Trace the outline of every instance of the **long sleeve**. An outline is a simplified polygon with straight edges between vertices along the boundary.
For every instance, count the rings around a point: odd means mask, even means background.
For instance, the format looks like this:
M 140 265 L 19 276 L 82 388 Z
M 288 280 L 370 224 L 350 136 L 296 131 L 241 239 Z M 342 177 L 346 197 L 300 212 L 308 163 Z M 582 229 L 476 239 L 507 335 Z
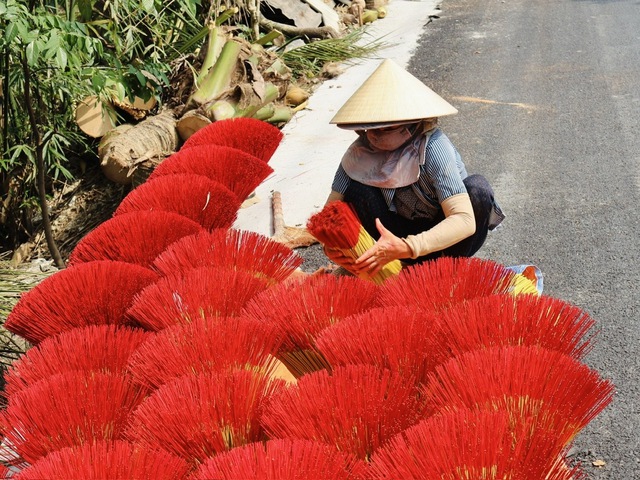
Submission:
M 445 215 L 445 219 L 430 229 L 417 235 L 411 235 L 403 239 L 409 246 L 412 252 L 412 258 L 416 258 L 434 252 L 442 250 L 461 241 L 475 233 L 475 219 L 470 199 L 468 194 L 465 193 L 452 196 L 444 200 L 441 204 Z

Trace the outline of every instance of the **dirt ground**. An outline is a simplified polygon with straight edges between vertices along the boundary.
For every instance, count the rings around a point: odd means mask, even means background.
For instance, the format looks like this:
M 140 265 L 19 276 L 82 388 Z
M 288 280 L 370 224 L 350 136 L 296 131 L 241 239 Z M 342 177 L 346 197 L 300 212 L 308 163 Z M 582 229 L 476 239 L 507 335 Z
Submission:
M 52 225 L 55 239 L 62 256 L 66 260 L 78 241 L 97 226 L 109 219 L 122 200 L 130 190 L 130 188 L 110 182 L 102 173 L 97 164 L 88 167 L 74 182 L 70 184 L 57 196 L 52 205 Z M 13 264 L 29 263 L 37 259 L 46 259 L 51 258 L 43 232 L 36 235 L 30 244 L 24 244 L 14 256 Z

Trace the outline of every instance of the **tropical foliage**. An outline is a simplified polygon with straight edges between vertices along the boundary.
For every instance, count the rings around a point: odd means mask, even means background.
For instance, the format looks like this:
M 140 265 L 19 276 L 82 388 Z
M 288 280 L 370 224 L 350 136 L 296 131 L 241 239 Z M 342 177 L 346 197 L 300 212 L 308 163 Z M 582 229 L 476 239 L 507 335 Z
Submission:
M 0 242 L 10 245 L 18 245 L 22 237 L 28 238 L 33 229 L 32 220 L 38 194 L 40 207 L 45 203 L 45 193 L 51 192 L 52 184 L 71 178 L 74 161 L 84 156 L 95 156 L 95 149 L 90 140 L 79 132 L 74 117 L 76 103 L 89 94 L 104 98 L 133 99 L 136 95 L 146 100 L 167 85 L 171 61 L 193 48 L 206 34 L 205 22 L 208 13 L 197 0 L 152 1 L 108 0 L 95 2 L 88 0 L 50 1 L 0 0 L 0 99 L 0 191 L 3 200 L 0 221 L 3 227 Z M 43 222 L 48 214 L 44 208 Z
M 99 163 L 97 141 L 80 131 L 75 117 L 78 104 L 88 97 L 96 97 L 109 111 L 105 113 L 121 123 L 123 111 L 112 107 L 135 99 L 168 101 L 178 73 L 187 72 L 193 84 L 199 88 L 201 77 L 207 72 L 204 52 L 209 50 L 208 37 L 213 28 L 225 23 L 225 31 L 258 47 L 279 38 L 279 48 L 270 51 L 283 59 L 284 68 L 296 78 L 308 79 L 319 75 L 324 64 L 368 55 L 381 46 L 376 41 L 358 47 L 363 35 L 362 30 L 350 33 L 341 38 L 326 38 L 292 49 L 288 44 L 296 38 L 288 38 L 283 45 L 281 33 L 269 27 L 260 34 L 260 0 L 167 0 L 0 0 L 0 253 L 13 250 L 32 239 L 35 233 L 44 232 L 51 255 L 57 266 L 62 267 L 65 261 L 57 250 L 49 216 L 52 200 L 87 163 Z M 176 99 L 183 100 L 184 89 L 176 92 Z M 276 112 L 271 118 L 281 118 Z

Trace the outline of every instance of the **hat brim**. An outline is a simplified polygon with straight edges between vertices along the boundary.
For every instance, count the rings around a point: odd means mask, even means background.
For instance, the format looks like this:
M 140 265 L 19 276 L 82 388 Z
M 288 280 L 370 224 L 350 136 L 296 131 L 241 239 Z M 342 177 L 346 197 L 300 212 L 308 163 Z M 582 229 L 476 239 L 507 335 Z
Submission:
M 421 122 L 424 119 L 412 119 L 414 120 L 398 121 L 387 122 L 367 123 L 369 124 L 360 123 L 356 124 L 356 123 L 351 124 L 349 123 L 337 124 L 336 126 L 342 129 L 351 130 L 371 130 L 409 124 L 413 124 Z

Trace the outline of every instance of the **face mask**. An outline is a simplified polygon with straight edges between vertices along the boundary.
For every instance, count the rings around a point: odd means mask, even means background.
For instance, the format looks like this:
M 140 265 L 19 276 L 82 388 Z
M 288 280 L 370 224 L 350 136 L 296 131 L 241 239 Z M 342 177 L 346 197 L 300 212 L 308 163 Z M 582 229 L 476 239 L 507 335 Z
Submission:
M 388 130 L 375 129 L 366 131 L 366 136 L 370 144 L 377 149 L 387 151 L 392 151 L 400 147 L 411 138 L 411 132 L 404 126 Z

